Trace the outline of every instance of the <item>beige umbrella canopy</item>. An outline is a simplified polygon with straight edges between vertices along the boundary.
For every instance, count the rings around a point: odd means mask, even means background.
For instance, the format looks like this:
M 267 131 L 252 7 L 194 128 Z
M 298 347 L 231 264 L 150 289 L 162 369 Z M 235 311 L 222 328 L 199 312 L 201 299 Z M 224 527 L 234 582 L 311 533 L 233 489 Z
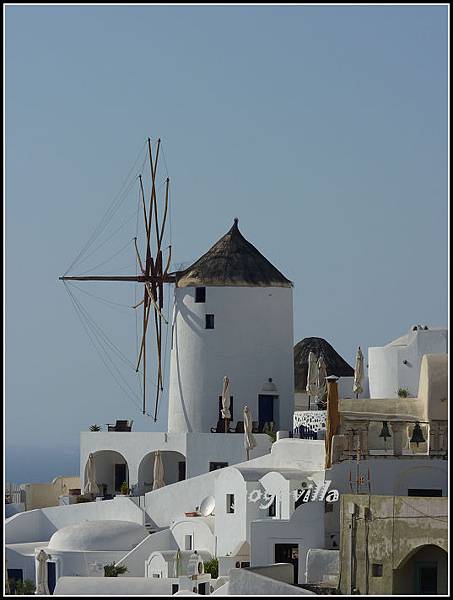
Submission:
M 86 468 L 86 476 L 85 485 L 83 491 L 84 494 L 92 494 L 94 495 L 99 494 L 99 488 L 96 481 L 96 472 L 94 455 L 90 452 Z
M 250 409 L 245 405 L 243 414 L 244 420 L 244 443 L 247 454 L 247 461 L 249 458 L 250 450 L 254 448 L 257 444 L 254 436 L 252 432 L 253 426 L 252 415 Z
M 308 358 L 308 365 L 307 378 L 306 391 L 309 396 L 309 409 L 310 407 L 310 401 L 311 397 L 316 397 L 318 393 L 318 367 L 316 355 L 310 350 Z
M 357 397 L 361 393 L 363 392 L 363 388 L 362 384 L 364 376 L 364 356 L 359 345 L 356 356 L 354 377 L 353 390 Z
M 37 585 L 35 593 L 37 595 L 51 595 L 48 587 L 47 568 L 47 561 L 50 556 L 42 549 L 39 550 L 36 550 L 35 556 L 38 563 L 37 568 Z
M 221 409 L 222 418 L 225 419 L 225 432 L 228 428 L 228 422 L 231 418 L 230 407 L 229 381 L 229 379 L 227 376 L 224 376 L 223 380 L 222 395 L 222 411 Z
M 164 475 L 164 469 L 161 455 L 160 451 L 155 451 L 154 467 L 154 471 L 153 490 L 159 489 L 165 486 Z
M 325 405 L 327 400 L 327 381 L 326 383 L 327 371 L 326 364 L 324 358 L 321 353 L 319 357 L 317 365 L 318 369 L 317 380 L 317 402 L 321 404 L 321 405 Z

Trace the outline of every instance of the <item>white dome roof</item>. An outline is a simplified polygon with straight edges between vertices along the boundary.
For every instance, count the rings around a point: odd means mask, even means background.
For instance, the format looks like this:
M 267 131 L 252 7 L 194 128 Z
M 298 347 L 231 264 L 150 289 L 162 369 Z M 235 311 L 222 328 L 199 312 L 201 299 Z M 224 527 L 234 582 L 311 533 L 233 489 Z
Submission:
M 97 520 L 93 521 L 84 521 L 78 524 L 64 527 L 53 534 L 49 542 L 48 548 L 53 550 L 78 551 L 97 551 L 120 550 L 131 550 L 148 535 L 147 529 L 141 525 L 137 523 L 127 521 L 111 520 Z

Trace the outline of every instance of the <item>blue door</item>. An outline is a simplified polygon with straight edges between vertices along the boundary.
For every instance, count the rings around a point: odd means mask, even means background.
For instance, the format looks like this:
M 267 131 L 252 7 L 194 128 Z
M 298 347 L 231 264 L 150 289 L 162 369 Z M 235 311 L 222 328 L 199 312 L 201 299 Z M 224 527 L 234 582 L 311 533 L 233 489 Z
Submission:
M 271 395 L 258 395 L 259 407 L 259 415 L 258 413 L 259 426 L 261 432 L 265 423 L 269 423 L 274 421 L 274 397 Z
M 50 594 L 53 594 L 56 584 L 56 563 L 47 561 L 48 586 Z

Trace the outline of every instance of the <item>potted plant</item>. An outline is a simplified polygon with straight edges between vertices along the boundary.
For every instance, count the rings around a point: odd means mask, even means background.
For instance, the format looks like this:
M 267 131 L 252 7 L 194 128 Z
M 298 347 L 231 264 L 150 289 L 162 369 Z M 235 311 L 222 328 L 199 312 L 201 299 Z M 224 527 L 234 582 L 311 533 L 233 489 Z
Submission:
M 104 576 L 107 577 L 117 577 L 122 574 L 126 573 L 128 571 L 127 566 L 123 565 L 116 566 L 114 562 L 104 566 Z
M 402 388 L 399 388 L 397 393 L 399 398 L 408 398 L 409 396 L 409 390 L 406 388 L 400 387 Z
M 124 481 L 121 485 L 120 491 L 122 495 L 127 495 L 131 492 L 130 491 L 129 487 L 126 481 Z
M 215 558 L 208 561 L 204 562 L 204 571 L 205 573 L 209 573 L 213 579 L 217 579 L 218 577 L 218 559 Z
M 89 429 L 91 432 L 95 432 L 102 431 L 102 427 L 96 424 L 92 424 Z

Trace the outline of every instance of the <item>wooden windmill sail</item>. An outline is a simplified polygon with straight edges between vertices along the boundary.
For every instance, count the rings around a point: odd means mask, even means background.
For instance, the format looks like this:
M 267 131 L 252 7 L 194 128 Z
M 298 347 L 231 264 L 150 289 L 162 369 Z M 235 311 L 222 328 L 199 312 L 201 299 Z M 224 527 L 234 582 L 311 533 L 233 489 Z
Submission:
M 154 420 L 157 421 L 157 412 L 160 396 L 163 391 L 162 346 L 162 320 L 167 323 L 162 311 L 164 306 L 164 284 L 174 282 L 176 278 L 169 272 L 171 260 L 171 244 L 168 248 L 168 255 L 165 261 L 162 247 L 169 206 L 169 177 L 165 182 L 165 196 L 163 214 L 158 215 L 158 204 L 156 188 L 156 181 L 161 140 L 158 140 L 154 152 L 150 138 L 147 139 L 149 164 L 151 173 L 150 191 L 146 192 L 141 173 L 139 176 L 140 192 L 146 238 L 145 257 L 142 261 L 137 243 L 137 237 L 134 241 L 137 262 L 140 270 L 140 274 L 134 275 L 116 275 L 106 276 L 100 275 L 84 276 L 80 275 L 62 276 L 58 279 L 65 281 L 103 281 L 134 282 L 143 284 L 143 300 L 132 308 L 143 307 L 143 330 L 136 368 L 137 373 L 142 365 L 143 372 L 143 414 L 146 414 L 146 366 L 147 334 L 151 311 L 153 315 L 157 364 L 157 376 L 154 415 Z

